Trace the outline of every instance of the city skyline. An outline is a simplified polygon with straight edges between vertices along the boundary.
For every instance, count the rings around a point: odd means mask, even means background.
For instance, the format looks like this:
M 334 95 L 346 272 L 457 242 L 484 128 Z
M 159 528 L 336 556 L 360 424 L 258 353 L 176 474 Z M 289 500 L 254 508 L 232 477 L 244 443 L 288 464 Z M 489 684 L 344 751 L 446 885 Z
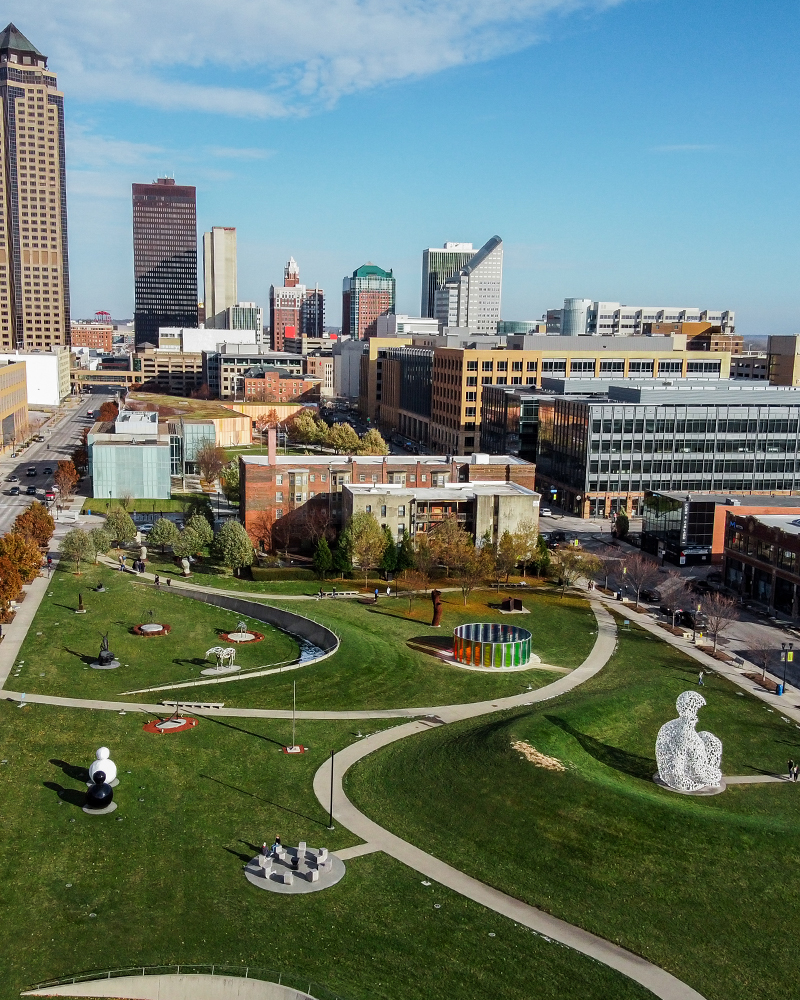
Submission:
M 236 226 L 239 236 L 240 298 L 264 305 L 290 254 L 330 289 L 364 260 L 378 260 L 397 277 L 397 310 L 416 315 L 421 292 L 420 253 L 447 240 L 481 243 L 487 232 L 502 232 L 506 249 L 502 318 L 532 320 L 570 296 L 629 302 L 724 302 L 737 311 L 740 329 L 747 337 L 800 329 L 794 284 L 796 216 L 792 116 L 798 81 L 791 43 L 800 15 L 790 3 L 777 3 L 768 22 L 740 0 L 718 7 L 679 0 L 575 4 L 530 2 L 493 15 L 491 43 L 477 49 L 470 39 L 481 27 L 475 19 L 456 33 L 446 54 L 398 69 L 398 60 L 366 73 L 358 85 L 341 77 L 347 46 L 325 80 L 320 73 L 277 100 L 274 82 L 256 56 L 244 63 L 252 89 L 238 90 L 246 76 L 223 66 L 224 53 L 205 54 L 206 36 L 195 36 L 198 70 L 176 55 L 158 87 L 152 45 L 143 54 L 141 85 L 134 92 L 120 84 L 131 70 L 131 46 L 141 41 L 135 29 L 110 60 L 118 81 L 104 89 L 90 72 L 92 15 L 79 16 L 46 3 L 26 14 L 20 28 L 52 61 L 67 96 L 67 146 L 74 314 L 86 316 L 103 307 L 118 316 L 132 315 L 129 184 L 169 174 L 198 188 L 198 227 Z M 682 44 L 645 74 L 630 53 L 661 50 L 680 23 Z M 414 11 L 399 0 L 391 15 L 405 27 L 399 41 L 425 34 Z M 433 107 L 459 107 L 460 115 L 426 130 Z M 315 29 L 305 39 L 286 57 L 308 66 Z M 165 36 L 172 39 L 188 12 L 179 3 L 166 20 Z M 362 51 L 378 31 L 366 8 Z M 468 136 L 469 170 L 451 169 L 462 152 Z M 708 62 L 708 38 L 727 58 Z M 238 14 L 229 26 L 234 45 L 243 26 Z M 404 150 L 413 141 L 424 155 L 408 158 Z M 290 171 L 293 198 L 281 198 Z M 452 12 L 452 4 L 441 0 L 436 11 Z M 311 141 L 322 155 L 306 156 Z

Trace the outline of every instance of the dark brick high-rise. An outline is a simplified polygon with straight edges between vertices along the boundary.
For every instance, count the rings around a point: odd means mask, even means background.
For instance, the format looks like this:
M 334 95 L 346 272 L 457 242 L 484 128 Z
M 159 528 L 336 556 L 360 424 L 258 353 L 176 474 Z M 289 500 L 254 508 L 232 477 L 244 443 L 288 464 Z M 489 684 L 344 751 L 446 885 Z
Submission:
M 135 288 L 135 341 L 137 345 L 146 342 L 158 345 L 158 330 L 160 326 L 196 327 L 198 322 L 196 193 L 195 186 L 178 186 L 173 179 L 161 178 L 152 184 L 132 184 Z

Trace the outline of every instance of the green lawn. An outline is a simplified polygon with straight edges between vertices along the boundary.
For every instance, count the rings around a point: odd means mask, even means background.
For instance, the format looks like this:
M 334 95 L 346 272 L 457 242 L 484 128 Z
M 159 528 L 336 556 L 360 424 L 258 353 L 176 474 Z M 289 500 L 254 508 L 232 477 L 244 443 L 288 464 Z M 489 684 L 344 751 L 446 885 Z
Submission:
M 131 512 L 162 514 L 163 513 L 179 513 L 184 511 L 190 503 L 199 498 L 208 499 L 205 494 L 186 494 L 174 495 L 170 500 L 158 499 L 134 499 L 129 502 L 127 509 Z M 82 512 L 90 511 L 95 514 L 104 515 L 109 508 L 120 506 L 119 499 L 89 498 L 83 503 Z
M 291 705 L 293 682 L 297 683 L 298 707 L 308 710 L 385 709 L 471 702 L 514 694 L 552 681 L 556 675 L 544 670 L 487 673 L 464 670 L 407 644 L 409 640 L 434 637 L 447 641 L 454 627 L 467 621 L 514 621 L 533 631 L 533 649 L 545 663 L 574 668 L 586 657 L 595 640 L 596 621 L 587 603 L 579 598 L 560 598 L 547 592 L 525 595 L 532 614 L 509 619 L 486 605 L 497 601 L 495 592 L 476 592 L 466 609 L 459 593 L 445 593 L 442 629 L 430 629 L 430 599 L 417 599 L 410 617 L 406 599 L 383 599 L 377 607 L 352 601 L 269 602 L 325 624 L 341 636 L 342 647 L 332 658 L 287 673 L 197 688 L 204 700 L 222 700 L 229 706 L 283 708 Z M 192 661 L 218 642 L 216 631 L 236 621 L 237 615 L 139 583 L 132 575 L 97 566 L 78 578 L 66 569 L 54 574 L 52 592 L 42 603 L 18 659 L 26 661 L 18 678 L 10 678 L 17 690 L 82 697 L 116 697 L 120 692 L 199 676 L 200 665 Z M 278 632 L 269 632 L 269 640 L 237 651 L 237 662 L 246 667 L 265 665 L 290 658 L 294 643 Z M 114 672 L 85 669 L 84 657 L 98 653 L 100 629 L 110 629 L 110 646 L 125 665 Z M 146 620 L 149 608 L 174 627 L 171 636 L 146 640 L 129 634 L 131 626 Z M 74 615 L 79 589 L 90 612 L 84 616 Z M 102 577 L 110 593 L 94 594 L 90 589 Z
M 201 719 L 197 728 L 181 735 L 157 736 L 142 732 L 143 716 L 31 706 L 22 710 L 0 701 L 2 825 L 0 867 L 4 921 L 0 963 L 0 1000 L 16 1000 L 20 991 L 38 981 L 95 969 L 171 964 L 229 964 L 270 969 L 320 982 L 350 1000 L 647 1000 L 650 994 L 609 970 L 435 885 L 424 887 L 419 875 L 379 853 L 348 862 L 345 878 L 336 886 L 312 895 L 280 896 L 249 886 L 240 869 L 262 843 L 280 833 L 284 842 L 341 848 L 355 842 L 347 830 L 326 831 L 327 817 L 310 790 L 312 775 L 330 751 L 353 740 L 348 724 L 304 723 L 297 736 L 311 749 L 304 757 L 285 757 L 279 745 L 290 737 L 285 722 Z M 87 766 L 101 743 L 109 746 L 121 776 L 113 815 L 88 817 L 78 808 L 84 789 L 78 768 Z
M 697 664 L 636 627 L 621 634 L 619 650 L 602 672 L 574 692 L 544 705 L 450 726 L 409 739 L 364 759 L 346 777 L 353 800 L 373 819 L 486 882 L 620 944 L 673 972 L 712 1000 L 785 1000 L 800 968 L 792 937 L 800 921 L 797 829 L 800 822 L 800 793 L 795 785 L 732 786 L 721 796 L 698 798 L 673 794 L 653 784 L 655 738 L 660 725 L 674 716 L 676 695 L 696 684 Z M 785 769 L 787 757 L 800 755 L 799 729 L 717 676 L 707 677 L 700 723 L 723 740 L 723 773 L 738 774 Z M 519 739 L 567 764 L 566 773 L 534 767 L 510 746 Z
M 203 655 L 212 647 L 225 644 L 217 632 L 232 630 L 240 615 L 171 594 L 166 587 L 158 589 L 136 583 L 133 577 L 101 566 L 86 566 L 80 578 L 67 567 L 56 570 L 16 661 L 24 661 L 19 677 L 9 677 L 9 684 L 22 691 L 86 698 L 116 698 L 120 692 L 165 683 L 199 678 L 201 670 L 212 665 Z M 255 628 L 266 635 L 263 642 L 237 647 L 236 663 L 246 669 L 296 659 L 300 647 L 288 634 L 261 623 L 253 623 Z M 91 669 L 88 664 L 98 657 L 101 633 L 109 632 L 109 646 L 123 666 L 113 671 Z M 173 626 L 169 636 L 145 638 L 132 634 L 132 626 L 149 621 L 152 609 L 156 621 Z M 198 689 L 200 696 L 207 691 L 227 693 L 230 684 Z M 74 614 L 81 592 L 87 615 Z M 102 580 L 108 592 L 96 594 L 93 589 Z

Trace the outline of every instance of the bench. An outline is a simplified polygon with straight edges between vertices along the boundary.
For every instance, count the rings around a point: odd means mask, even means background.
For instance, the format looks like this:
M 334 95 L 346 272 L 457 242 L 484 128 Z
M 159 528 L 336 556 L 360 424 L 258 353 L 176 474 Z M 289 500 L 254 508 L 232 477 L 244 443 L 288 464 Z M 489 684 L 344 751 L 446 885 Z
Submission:
M 323 592 L 321 596 L 319 593 L 316 595 L 317 599 L 322 599 L 326 598 L 331 599 L 337 599 L 341 597 L 348 598 L 353 598 L 361 596 L 359 592 L 355 591 L 337 591 L 334 595 L 333 591 L 329 593 Z
M 225 703 L 211 703 L 178 701 L 171 701 L 163 700 L 159 703 L 166 707 L 189 709 L 222 709 Z
M 314 882 L 319 881 L 319 869 L 311 869 L 307 875 L 308 880 L 313 883 Z
M 283 884 L 288 885 L 293 885 L 293 873 L 290 871 L 285 871 L 280 874 L 280 878 Z

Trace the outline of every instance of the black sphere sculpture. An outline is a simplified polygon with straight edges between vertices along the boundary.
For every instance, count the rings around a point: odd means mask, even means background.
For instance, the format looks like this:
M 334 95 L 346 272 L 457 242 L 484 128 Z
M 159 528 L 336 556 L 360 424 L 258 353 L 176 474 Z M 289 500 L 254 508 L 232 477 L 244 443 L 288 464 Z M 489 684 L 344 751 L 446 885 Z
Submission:
M 107 807 L 112 803 L 113 797 L 113 790 L 111 786 L 106 783 L 106 776 L 105 772 L 99 770 L 94 773 L 93 779 L 94 784 L 90 786 L 87 792 L 86 806 L 91 809 L 103 809 Z

